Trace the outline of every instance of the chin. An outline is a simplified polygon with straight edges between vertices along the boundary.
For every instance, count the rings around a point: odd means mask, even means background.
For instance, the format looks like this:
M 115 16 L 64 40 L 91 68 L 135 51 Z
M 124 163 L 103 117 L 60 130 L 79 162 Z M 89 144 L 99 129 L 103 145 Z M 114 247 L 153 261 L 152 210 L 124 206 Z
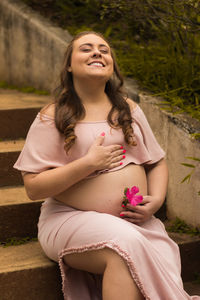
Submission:
M 105 83 L 112 77 L 104 74 L 94 73 L 92 74 L 88 74 L 88 79 L 101 80 Z

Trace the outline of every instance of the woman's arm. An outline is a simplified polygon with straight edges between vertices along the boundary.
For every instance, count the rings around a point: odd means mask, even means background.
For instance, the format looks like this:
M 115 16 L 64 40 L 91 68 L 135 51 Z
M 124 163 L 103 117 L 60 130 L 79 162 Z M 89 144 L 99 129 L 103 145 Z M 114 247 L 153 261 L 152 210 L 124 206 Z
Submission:
M 167 191 L 168 181 L 168 169 L 165 158 L 160 160 L 160 161 L 155 164 L 151 165 L 147 165 L 145 168 L 147 176 L 147 183 L 148 195 L 154 197 L 155 208 L 155 212 L 161 207 L 165 199 Z
M 82 179 L 87 176 L 95 170 L 88 160 L 87 157 L 83 157 L 64 166 L 49 170 L 36 174 L 28 173 L 23 176 L 24 184 L 28 195 L 31 200 L 35 200 L 42 199 L 48 197 L 52 197 L 60 193 L 65 190 L 69 187 Z
M 147 187 L 148 191 L 146 196 L 143 197 L 142 205 L 132 206 L 129 204 L 126 206 L 129 211 L 122 211 L 123 218 L 131 222 L 136 224 L 140 224 L 148 220 L 162 205 L 165 199 L 166 194 L 167 190 L 168 178 L 168 170 L 167 165 L 165 159 L 163 159 L 158 162 L 152 165 L 146 165 L 145 168 L 147 176 Z
M 96 170 L 109 169 L 119 166 L 120 162 L 123 158 L 123 149 L 121 149 L 121 145 L 102 146 L 104 136 L 99 136 L 94 142 L 85 156 L 64 166 L 49 170 L 36 174 L 30 173 L 26 173 L 23 177 L 25 187 L 28 195 L 30 199 L 35 200 L 42 199 L 48 197 L 52 197 L 61 193 Z

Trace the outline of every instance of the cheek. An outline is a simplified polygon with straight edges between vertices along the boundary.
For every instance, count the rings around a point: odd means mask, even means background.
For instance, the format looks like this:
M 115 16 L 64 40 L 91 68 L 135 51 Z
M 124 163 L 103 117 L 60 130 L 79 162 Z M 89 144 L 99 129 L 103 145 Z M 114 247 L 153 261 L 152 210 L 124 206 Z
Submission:
M 111 76 L 114 72 L 114 67 L 112 59 L 110 62 L 110 74 Z
M 71 61 L 71 66 L 72 70 L 77 68 L 78 67 L 79 67 L 81 61 L 83 60 L 81 56 L 79 55 L 74 54 L 73 56 L 72 54 Z
M 114 66 L 113 59 L 111 57 L 108 61 L 108 62 L 110 66 L 111 71 L 112 69 L 112 73 L 114 70 Z

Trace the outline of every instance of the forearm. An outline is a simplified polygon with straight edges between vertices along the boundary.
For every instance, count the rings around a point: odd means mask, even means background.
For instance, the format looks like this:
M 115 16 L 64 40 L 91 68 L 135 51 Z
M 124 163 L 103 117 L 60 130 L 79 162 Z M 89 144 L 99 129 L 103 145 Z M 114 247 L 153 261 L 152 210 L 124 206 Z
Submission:
M 155 202 L 156 210 L 160 208 L 162 205 L 165 199 L 167 190 L 168 180 L 168 170 L 166 162 L 163 158 L 162 160 L 152 166 L 149 166 L 146 168 L 147 180 L 148 195 L 152 196 L 155 198 L 156 204 Z
M 89 162 L 89 159 L 85 156 L 64 166 L 42 172 L 38 174 L 26 174 L 24 177 L 24 182 L 27 193 L 30 199 L 35 200 L 42 199 L 48 197 L 52 197 L 61 193 L 66 190 L 71 186 L 84 178 L 96 170 L 94 168 Z

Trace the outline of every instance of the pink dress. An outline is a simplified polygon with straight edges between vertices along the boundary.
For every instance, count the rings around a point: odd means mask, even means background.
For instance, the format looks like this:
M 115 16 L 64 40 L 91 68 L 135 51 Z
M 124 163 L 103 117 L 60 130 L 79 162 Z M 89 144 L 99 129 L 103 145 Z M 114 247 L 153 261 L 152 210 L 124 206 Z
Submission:
M 101 289 L 102 276 L 74 269 L 64 264 L 63 257 L 67 254 L 88 251 L 107 247 L 114 250 L 123 258 L 130 270 L 132 276 L 145 298 L 149 300 L 200 300 L 200 296 L 190 296 L 184 291 L 182 281 L 180 276 L 181 266 L 178 246 L 169 237 L 161 221 L 153 216 L 150 220 L 139 226 L 112 215 L 93 211 L 81 211 L 68 206 L 52 198 L 48 198 L 43 203 L 38 224 L 38 237 L 43 250 L 49 258 L 59 263 L 62 277 L 64 300 L 102 300 Z M 48 169 L 62 166 L 85 155 L 96 137 L 104 131 L 106 133 L 104 145 L 121 144 L 127 149 L 126 157 L 123 161 L 123 167 L 131 163 L 138 164 L 151 164 L 157 162 L 166 155 L 158 144 L 142 111 L 138 105 L 132 112 L 134 120 L 133 126 L 138 146 L 133 147 L 126 144 L 121 130 L 110 128 L 107 121 L 89 122 L 78 122 L 75 128 L 76 142 L 67 155 L 64 150 L 64 138 L 56 129 L 53 118 L 45 115 L 38 114 L 29 131 L 25 145 L 14 167 L 21 171 L 35 173 L 39 173 Z M 89 176 L 97 176 L 102 172 L 112 172 L 118 170 L 121 166 L 114 169 L 94 173 Z

